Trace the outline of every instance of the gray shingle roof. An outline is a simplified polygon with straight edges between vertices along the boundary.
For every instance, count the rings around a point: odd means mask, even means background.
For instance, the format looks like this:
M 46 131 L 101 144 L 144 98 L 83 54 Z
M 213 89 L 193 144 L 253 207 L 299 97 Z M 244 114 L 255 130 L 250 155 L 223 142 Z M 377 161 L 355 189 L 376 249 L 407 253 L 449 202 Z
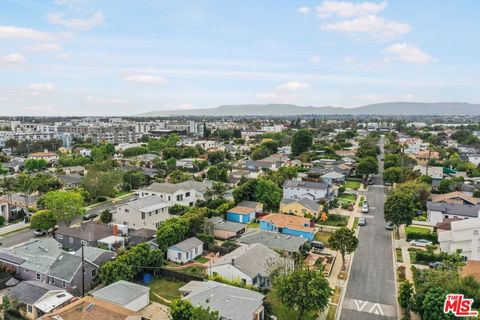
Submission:
M 169 250 L 170 248 L 174 249 L 178 249 L 184 252 L 187 251 L 189 251 L 200 245 L 203 245 L 203 241 L 202 241 L 195 237 L 191 237 L 176 244 L 170 247 Z
M 326 183 L 322 183 L 306 181 L 288 180 L 284 183 L 283 187 L 298 188 L 302 188 L 315 189 L 324 190 L 328 188 L 328 186 Z
M 15 287 L 11 288 L 7 291 L 7 295 L 12 298 L 26 304 L 32 305 L 34 304 L 47 293 L 52 290 L 59 290 L 59 288 L 39 281 L 23 281 L 16 285 Z
M 223 220 L 222 218 L 218 217 L 213 217 L 209 219 L 209 222 L 213 223 L 215 231 L 216 230 L 223 230 L 227 231 L 236 232 L 240 231 L 246 228 L 245 224 L 237 223 Z
M 475 218 L 479 217 L 480 205 L 471 205 L 455 203 L 433 202 L 429 201 L 427 204 L 427 210 L 439 211 L 445 214 L 457 215 L 471 217 L 475 217 Z
M 202 283 L 193 291 L 184 298 L 189 301 L 194 305 L 200 305 L 205 308 L 209 307 L 210 309 L 218 311 L 221 319 L 226 319 L 243 320 L 252 319 L 252 316 L 257 309 L 263 304 L 264 295 L 261 294 L 255 291 L 236 287 L 225 284 L 212 281 Z
M 81 257 L 73 254 L 66 253 L 59 256 L 52 265 L 49 272 L 49 275 L 56 278 L 67 281 L 71 281 L 73 277 L 82 264 Z
M 281 203 L 283 204 L 298 203 L 311 210 L 316 212 L 317 211 L 319 210 L 320 206 L 321 205 L 308 198 L 304 197 L 300 199 L 299 200 L 286 198 L 282 198 Z
M 112 235 L 113 231 L 111 226 L 93 221 L 83 223 L 79 226 L 71 227 L 60 224 L 58 229 L 56 233 L 65 236 L 67 236 L 89 241 L 96 241 L 107 237 Z
M 204 193 L 207 189 L 212 187 L 212 182 L 207 180 L 200 182 L 192 180 L 181 182 L 176 184 L 166 183 L 154 183 L 147 187 L 140 190 L 153 191 L 153 192 L 166 193 L 174 193 L 179 190 L 189 190 L 193 189 L 199 192 Z
M 307 239 L 299 237 L 286 235 L 281 233 L 259 230 L 255 230 L 257 231 L 250 232 L 243 235 L 237 240 L 240 242 L 246 244 L 260 243 L 272 249 L 277 250 L 281 250 L 289 252 L 298 252 L 301 247 L 307 242 Z
M 93 292 L 91 294 L 94 298 L 98 298 L 104 300 L 123 306 L 145 294 L 149 294 L 150 288 L 145 286 L 126 281 L 121 280 L 107 286 Z
M 257 243 L 250 245 L 244 245 L 225 255 L 212 264 L 211 267 L 229 264 L 233 264 L 238 269 L 247 275 L 253 278 L 260 274 L 264 277 L 268 277 L 271 272 L 271 264 L 280 259 L 282 259 L 279 254 L 262 244 Z

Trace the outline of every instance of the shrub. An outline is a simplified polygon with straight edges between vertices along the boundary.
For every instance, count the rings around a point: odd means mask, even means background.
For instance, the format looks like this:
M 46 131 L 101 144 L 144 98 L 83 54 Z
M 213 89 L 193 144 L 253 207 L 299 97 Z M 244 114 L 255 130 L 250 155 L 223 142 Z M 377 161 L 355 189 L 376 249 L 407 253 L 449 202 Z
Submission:
M 434 243 L 438 243 L 438 234 L 434 232 L 435 233 L 428 233 L 412 231 L 408 231 L 407 234 L 407 241 L 415 240 L 420 239 L 425 239 L 433 242 Z
M 200 240 L 206 243 L 214 243 L 214 237 L 211 235 L 203 233 L 199 233 L 195 236 Z
M 397 269 L 397 273 L 399 283 L 400 282 L 402 282 L 406 280 L 406 275 L 405 266 L 399 266 Z

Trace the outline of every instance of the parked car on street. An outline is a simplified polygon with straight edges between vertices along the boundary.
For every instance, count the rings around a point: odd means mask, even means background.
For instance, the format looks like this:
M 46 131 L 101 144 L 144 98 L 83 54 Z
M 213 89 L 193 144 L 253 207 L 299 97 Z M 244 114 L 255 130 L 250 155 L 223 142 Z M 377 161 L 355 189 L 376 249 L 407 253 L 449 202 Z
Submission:
M 433 244 L 432 241 L 431 241 L 424 239 L 418 239 L 416 240 L 411 240 L 410 243 L 412 246 L 425 247 Z
M 358 223 L 359 226 L 365 226 L 366 224 L 366 219 L 364 217 L 360 217 Z
M 363 213 L 367 213 L 369 212 L 369 208 L 368 204 L 363 203 L 365 204 L 362 205 L 361 212 Z
M 39 229 L 37 229 L 33 231 L 34 235 L 37 236 L 43 236 L 47 235 L 47 230 Z
M 385 229 L 388 230 L 394 230 L 394 224 L 390 222 L 387 222 L 385 226 Z
M 98 213 L 92 213 L 94 212 L 90 213 L 89 213 L 83 216 L 83 220 L 90 220 L 96 218 L 98 215 Z

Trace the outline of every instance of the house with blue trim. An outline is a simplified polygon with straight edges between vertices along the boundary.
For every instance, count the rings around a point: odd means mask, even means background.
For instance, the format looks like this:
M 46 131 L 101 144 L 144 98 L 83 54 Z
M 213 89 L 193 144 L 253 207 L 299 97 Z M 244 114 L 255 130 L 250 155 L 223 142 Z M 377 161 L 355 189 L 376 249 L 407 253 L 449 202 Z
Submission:
M 228 210 L 226 214 L 226 218 L 228 221 L 242 223 L 249 223 L 253 221 L 256 217 L 256 212 L 255 208 L 245 207 L 241 206 L 237 206 L 233 208 Z
M 298 216 L 276 213 L 272 213 L 265 216 L 260 219 L 260 229 L 266 231 L 271 231 L 278 232 L 283 234 L 295 236 L 305 238 L 309 241 L 314 240 L 314 236 L 316 232 L 315 228 L 310 226 L 310 219 Z

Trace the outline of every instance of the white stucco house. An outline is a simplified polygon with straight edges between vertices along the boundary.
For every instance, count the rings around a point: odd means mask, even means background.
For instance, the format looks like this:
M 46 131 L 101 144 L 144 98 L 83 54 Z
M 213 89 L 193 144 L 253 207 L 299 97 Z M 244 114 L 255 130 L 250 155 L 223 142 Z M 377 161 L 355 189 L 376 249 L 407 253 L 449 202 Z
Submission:
M 427 220 L 431 225 L 435 225 L 441 222 L 445 219 L 452 218 L 466 219 L 479 218 L 480 216 L 480 205 L 475 205 L 459 203 L 436 202 L 429 201 L 427 204 Z
M 194 259 L 199 256 L 203 255 L 203 242 L 195 237 L 191 237 L 172 246 L 168 248 L 167 255 L 167 259 L 174 262 L 181 263 L 185 263 Z
M 171 205 L 178 204 L 186 206 L 193 206 L 197 200 L 203 200 L 207 190 L 212 187 L 212 182 L 207 180 L 200 182 L 192 180 L 176 183 L 178 184 L 166 183 L 154 183 L 147 187 L 140 189 L 136 192 L 140 198 L 156 195 Z
M 300 199 L 306 197 L 311 199 L 315 201 L 322 199 L 326 199 L 330 198 L 332 192 L 331 186 L 326 183 L 311 182 L 307 181 L 286 180 L 283 186 L 283 198 L 292 199 Z
M 117 207 L 117 210 L 113 213 L 112 222 L 125 225 L 132 229 L 143 229 L 141 228 L 157 230 L 161 223 L 171 217 L 168 210 L 170 204 L 157 195 L 152 195 L 128 202 Z
M 454 253 L 459 249 L 461 250 L 461 254 L 465 259 L 470 260 L 480 261 L 480 245 L 479 241 L 480 231 L 480 218 L 471 218 L 473 219 L 452 221 L 450 224 L 450 230 L 438 229 L 438 239 L 441 251 L 447 253 Z

